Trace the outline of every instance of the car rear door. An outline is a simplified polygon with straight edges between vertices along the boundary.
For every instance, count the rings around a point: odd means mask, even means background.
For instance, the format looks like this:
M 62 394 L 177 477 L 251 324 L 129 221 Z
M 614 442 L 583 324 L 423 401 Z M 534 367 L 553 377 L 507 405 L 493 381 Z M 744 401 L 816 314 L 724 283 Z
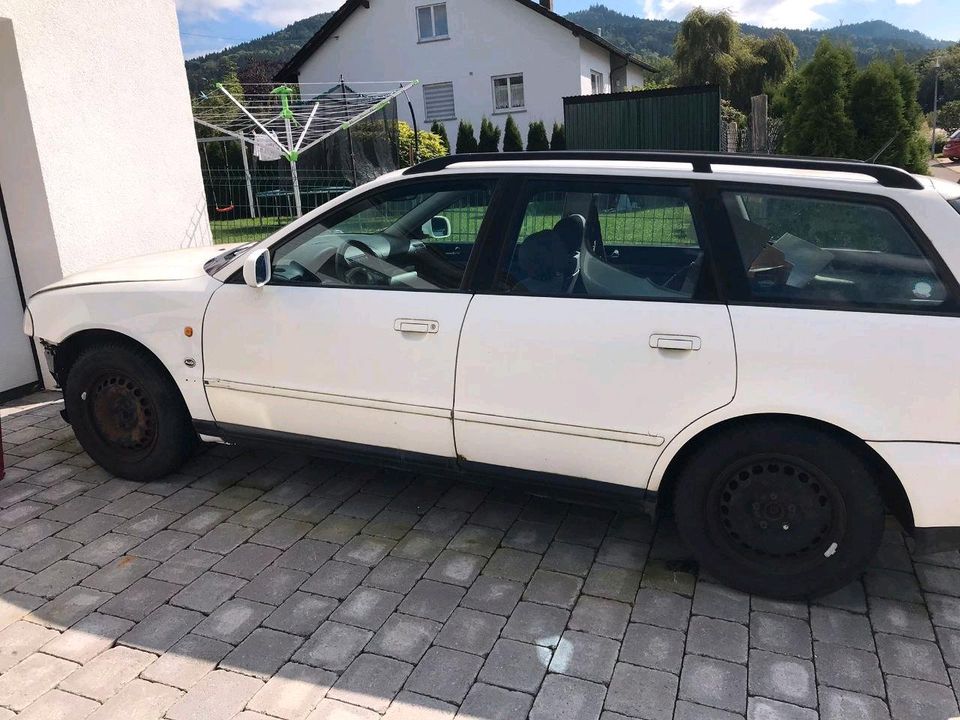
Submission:
M 732 401 L 736 387 L 736 360 L 728 308 L 717 298 L 710 249 L 694 188 L 686 184 L 602 178 L 565 180 L 556 177 L 528 180 L 519 193 L 517 209 L 505 230 L 506 243 L 490 291 L 475 296 L 467 313 L 458 354 L 454 425 L 458 453 L 464 465 L 495 465 L 645 488 L 651 469 L 666 443 L 695 419 Z

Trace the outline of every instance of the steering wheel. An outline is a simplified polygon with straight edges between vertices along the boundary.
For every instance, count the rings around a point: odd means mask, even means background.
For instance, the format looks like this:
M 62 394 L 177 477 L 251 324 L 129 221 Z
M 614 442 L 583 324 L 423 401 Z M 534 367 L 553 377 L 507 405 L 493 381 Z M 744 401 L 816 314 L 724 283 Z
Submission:
M 354 248 L 371 257 L 379 259 L 378 255 L 364 242 L 354 239 L 350 239 L 339 245 L 335 258 L 335 269 L 337 278 L 349 284 L 354 284 L 353 279 L 362 278 L 361 283 L 356 284 L 374 284 L 372 271 L 364 267 L 354 267 L 346 257 L 347 249 Z

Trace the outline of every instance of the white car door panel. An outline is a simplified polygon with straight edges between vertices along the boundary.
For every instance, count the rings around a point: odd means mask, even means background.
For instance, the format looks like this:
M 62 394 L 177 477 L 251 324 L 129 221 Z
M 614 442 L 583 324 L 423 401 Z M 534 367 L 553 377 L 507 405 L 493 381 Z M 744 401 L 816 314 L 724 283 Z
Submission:
M 207 311 L 204 329 L 204 361 L 207 392 L 214 418 L 221 423 L 451 457 L 455 455 L 450 418 L 458 337 L 471 296 L 457 293 L 428 293 L 347 288 L 270 286 L 257 290 L 241 284 L 228 284 L 216 292 Z M 410 320 L 426 323 L 409 327 Z
M 507 466 L 643 487 L 663 445 L 694 419 L 732 401 L 736 386 L 736 360 L 728 310 L 722 305 L 612 300 L 502 296 L 477 296 L 469 308 L 460 345 L 454 422 L 458 454 L 467 461 Z M 659 335 L 700 349 L 670 349 L 650 346 Z

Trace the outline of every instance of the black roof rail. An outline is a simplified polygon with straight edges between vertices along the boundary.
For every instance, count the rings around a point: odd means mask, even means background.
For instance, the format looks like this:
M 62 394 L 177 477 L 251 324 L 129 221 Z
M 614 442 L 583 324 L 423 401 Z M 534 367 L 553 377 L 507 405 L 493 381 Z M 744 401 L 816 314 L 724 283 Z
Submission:
M 450 155 L 426 161 L 407 169 L 404 174 L 413 175 L 442 171 L 455 164 L 495 162 L 517 162 L 571 160 L 588 161 L 665 162 L 691 164 L 695 173 L 712 173 L 714 165 L 749 167 L 761 167 L 851 173 L 873 177 L 882 187 L 906 189 L 923 189 L 923 185 L 909 173 L 896 167 L 866 163 L 854 160 L 768 155 L 750 155 L 730 153 L 651 151 L 555 151 Z

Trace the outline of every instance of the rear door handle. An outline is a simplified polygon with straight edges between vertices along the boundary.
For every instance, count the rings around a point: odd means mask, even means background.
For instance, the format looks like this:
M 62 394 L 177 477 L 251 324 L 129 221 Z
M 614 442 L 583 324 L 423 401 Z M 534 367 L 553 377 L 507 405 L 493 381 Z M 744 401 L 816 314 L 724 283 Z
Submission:
M 673 335 L 655 334 L 650 336 L 650 347 L 656 349 L 678 351 L 699 351 L 702 346 L 701 338 L 696 336 L 682 335 Z
M 439 324 L 436 320 L 414 319 L 396 319 L 394 327 L 395 331 L 402 333 L 427 334 L 436 334 L 439 330 Z

